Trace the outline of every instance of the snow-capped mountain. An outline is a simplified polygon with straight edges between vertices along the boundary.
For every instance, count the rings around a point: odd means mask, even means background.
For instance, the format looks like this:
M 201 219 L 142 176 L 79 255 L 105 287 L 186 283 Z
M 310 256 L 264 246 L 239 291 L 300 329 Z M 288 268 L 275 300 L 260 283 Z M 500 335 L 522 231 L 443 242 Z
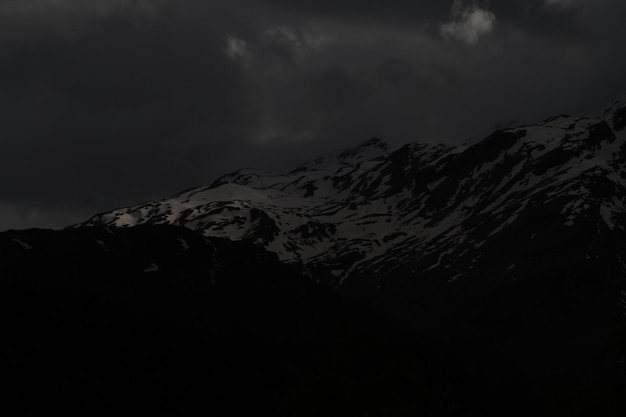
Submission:
M 190 189 L 166 199 L 97 215 L 83 224 L 57 231 L 35 229 L 0 233 L 0 295 L 7 338 L 5 379 L 11 404 L 40 415 L 53 408 L 104 416 L 121 409 L 156 415 L 184 415 L 199 407 L 211 415 L 246 415 L 259 410 L 275 415 L 443 416 L 622 416 L 626 409 L 626 145 L 626 100 L 618 100 L 590 117 L 557 116 L 535 124 L 497 131 L 478 143 L 456 146 L 412 143 L 392 151 L 376 137 L 353 149 L 314 160 L 283 174 L 246 169 L 225 175 L 209 186 Z
M 529 275 L 586 262 L 610 262 L 624 269 L 626 257 L 615 241 L 624 238 L 626 221 L 626 101 L 618 100 L 590 117 L 556 116 L 535 124 L 499 130 L 476 144 L 458 146 L 411 143 L 391 152 L 383 141 L 374 137 L 358 147 L 336 155 L 311 161 L 285 174 L 246 169 L 227 174 L 210 185 L 187 190 L 168 198 L 96 215 L 82 225 L 104 225 L 117 228 L 145 224 L 173 224 L 199 231 L 204 235 L 253 242 L 278 255 L 284 262 L 299 263 L 316 279 L 347 290 L 352 287 L 373 294 L 398 285 L 398 281 L 438 282 L 435 285 L 488 288 Z

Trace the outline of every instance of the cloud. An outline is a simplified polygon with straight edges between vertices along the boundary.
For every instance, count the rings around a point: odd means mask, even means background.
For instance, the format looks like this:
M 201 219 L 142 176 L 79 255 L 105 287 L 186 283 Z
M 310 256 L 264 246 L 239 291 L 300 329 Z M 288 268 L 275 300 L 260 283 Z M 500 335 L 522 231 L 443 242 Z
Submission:
M 580 0 L 545 0 L 545 5 L 548 7 L 567 9 L 576 6 L 580 3 Z
M 517 0 L 468 3 L 429 0 L 359 1 L 305 0 L 298 2 L 283 0 L 0 0 L 0 164 L 1 228 L 11 224 L 47 226 L 84 220 L 87 214 L 167 196 L 185 188 L 211 183 L 219 174 L 249 166 L 280 171 L 291 169 L 301 161 L 378 136 L 397 146 L 410 141 L 456 142 L 490 133 L 493 126 L 515 120 L 531 122 L 559 113 L 585 114 L 586 109 L 600 107 L 609 93 L 625 91 L 623 44 L 626 28 L 620 22 L 626 3 L 609 0 L 578 1 L 575 7 L 548 6 L 545 0 Z M 496 16 L 498 35 L 481 42 L 494 28 Z M 457 41 L 473 47 L 456 48 Z
M 0 182 L 0 195 L 20 206 L 51 209 L 58 202 L 82 214 L 87 207 L 94 211 L 119 205 L 136 203 L 210 180 L 219 172 L 230 168 L 228 161 L 246 141 L 246 128 L 253 125 L 240 69 L 224 52 L 224 37 L 214 31 L 206 13 L 196 16 L 188 10 L 174 7 L 149 18 L 136 18 L 136 14 L 120 11 L 93 20 L 91 14 L 73 15 L 71 21 L 80 23 L 81 30 L 72 36 L 56 36 L 67 31 L 67 20 L 57 20 L 55 14 L 27 15 L 5 11 L 3 17 L 20 31 L 20 36 L 3 36 L 0 28 L 0 43 L 5 51 L 0 57 L 0 134 L 3 152 L 0 156 L 0 175 L 14 180 Z M 42 221 L 47 217 L 32 215 L 24 220 Z M 41 36 L 43 26 L 50 36 Z
M 89 10 L 94 12 L 107 14 L 115 10 L 130 10 L 132 9 L 146 13 L 153 13 L 168 0 L 4 0 L 0 5 L 0 10 L 28 13 L 44 10 L 67 11 L 74 13 Z
M 226 53 L 230 58 L 235 59 L 246 59 L 250 57 L 250 52 L 249 48 L 247 44 L 244 40 L 232 35 L 228 35 L 226 39 L 227 46 L 226 47 Z
M 78 221 L 77 219 L 86 219 L 95 214 L 87 208 L 74 207 L 73 209 L 57 206 L 50 207 L 46 206 L 40 206 L 13 201 L 6 201 L 0 198 L 0 231 L 11 229 L 23 229 L 37 227 L 42 227 L 60 229 Z
M 472 44 L 478 43 L 479 38 L 491 32 L 497 19 L 493 13 L 474 4 L 464 6 L 461 0 L 455 0 L 451 9 L 452 21 L 445 23 L 440 26 L 440 32 L 444 38 L 457 40 Z

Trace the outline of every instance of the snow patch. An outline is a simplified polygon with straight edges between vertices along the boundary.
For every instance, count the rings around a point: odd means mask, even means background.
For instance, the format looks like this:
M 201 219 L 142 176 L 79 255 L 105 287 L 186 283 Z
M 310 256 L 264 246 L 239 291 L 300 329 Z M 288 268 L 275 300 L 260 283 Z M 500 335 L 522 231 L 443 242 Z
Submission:
M 180 243 L 182 248 L 184 251 L 188 251 L 190 248 L 189 244 L 188 243 L 185 239 L 181 238 L 178 238 L 179 243 Z
M 32 246 L 31 245 L 27 243 L 22 240 L 15 238 L 17 239 L 13 239 L 14 242 L 19 244 L 23 249 L 27 250 L 31 250 L 32 248 Z
M 461 273 L 458 273 L 460 274 L 455 275 L 452 277 L 448 279 L 448 283 L 451 283 L 456 281 L 465 274 Z

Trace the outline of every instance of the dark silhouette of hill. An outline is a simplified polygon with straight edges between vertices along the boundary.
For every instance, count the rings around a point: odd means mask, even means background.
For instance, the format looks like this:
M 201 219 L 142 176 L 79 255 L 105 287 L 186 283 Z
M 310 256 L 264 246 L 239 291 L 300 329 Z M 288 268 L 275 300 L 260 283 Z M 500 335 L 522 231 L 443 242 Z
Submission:
M 591 266 L 556 270 L 536 278 L 484 292 L 458 294 L 434 288 L 405 288 L 405 298 L 394 297 L 394 309 L 379 302 L 378 309 L 350 299 L 300 276 L 296 268 L 280 263 L 275 256 L 254 245 L 204 237 L 188 229 L 172 226 L 140 226 L 110 230 L 103 228 L 10 231 L 0 234 L 0 295 L 3 336 L 2 403 L 6 415 L 73 415 L 88 416 L 123 415 L 173 415 L 380 416 L 619 416 L 624 410 L 626 338 L 620 315 L 606 300 L 607 288 Z
M 361 415 L 367 416 L 439 414 L 460 406 L 459 395 L 453 391 L 463 383 L 450 377 L 454 372 L 441 353 L 427 346 L 406 326 L 300 277 L 292 268 L 278 262 L 276 257 L 252 245 L 202 237 L 187 229 L 170 226 L 141 226 L 113 231 L 99 228 L 11 231 L 0 234 L 0 276 L 3 338 L 2 405 L 10 415 L 71 415 L 90 416 L 131 415 L 203 415 L 232 416 L 264 414 L 284 416 Z

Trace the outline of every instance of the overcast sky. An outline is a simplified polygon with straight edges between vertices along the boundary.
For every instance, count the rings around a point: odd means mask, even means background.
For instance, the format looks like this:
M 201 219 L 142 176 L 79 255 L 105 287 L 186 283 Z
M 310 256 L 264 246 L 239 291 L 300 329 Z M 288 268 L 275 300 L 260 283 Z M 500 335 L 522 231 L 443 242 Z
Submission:
M 355 145 L 377 135 L 394 147 L 413 141 L 457 143 L 483 136 L 500 127 L 540 120 L 556 114 L 587 114 L 626 92 L 626 57 L 624 53 L 626 2 L 619 0 L 506 0 L 480 1 L 424 0 L 371 1 L 305 0 L 0 0 L 0 228 L 60 227 L 79 222 L 97 212 L 166 197 L 190 186 L 208 184 L 221 174 L 245 167 L 286 170 L 319 154 Z

